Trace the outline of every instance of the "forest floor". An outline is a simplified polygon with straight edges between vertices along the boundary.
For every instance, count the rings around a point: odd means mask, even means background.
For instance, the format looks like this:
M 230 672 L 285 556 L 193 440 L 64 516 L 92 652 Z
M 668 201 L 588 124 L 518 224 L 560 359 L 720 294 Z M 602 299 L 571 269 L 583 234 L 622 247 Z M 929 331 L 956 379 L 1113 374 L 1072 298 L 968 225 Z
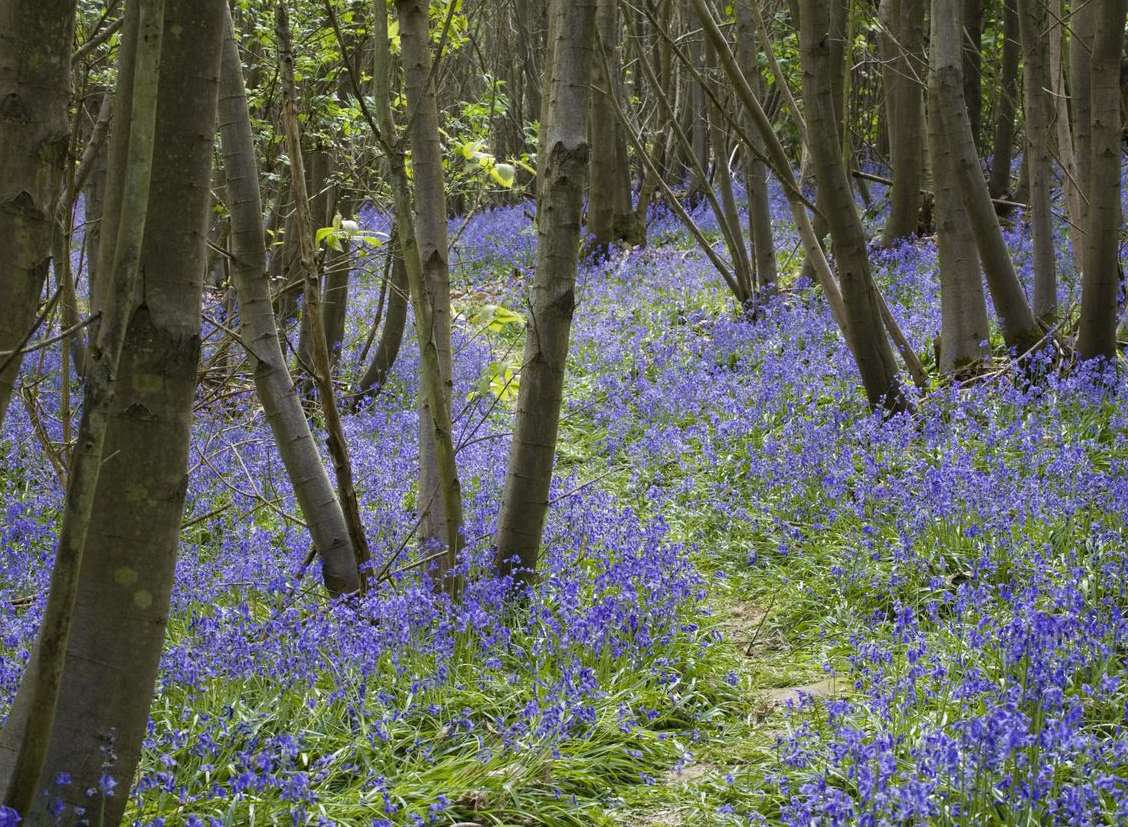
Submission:
M 534 238 L 522 206 L 495 210 L 467 223 L 454 256 L 456 328 L 455 405 L 467 516 L 467 592 L 457 606 L 431 590 L 414 567 L 417 353 L 408 340 L 386 390 L 345 417 L 363 512 L 376 557 L 399 573 L 357 604 L 330 605 L 301 566 L 308 549 L 285 478 L 247 381 L 239 398 L 197 411 L 188 504 L 166 653 L 129 817 L 143 825 L 677 825 L 909 823 L 1104 824 L 1128 822 L 1128 682 L 1128 394 L 1120 377 L 1042 363 L 1037 382 L 1018 381 L 1003 359 L 985 380 L 960 388 L 938 384 L 919 394 L 916 414 L 885 420 L 866 411 L 853 364 L 816 290 L 804 281 L 785 204 L 777 198 L 774 213 L 784 290 L 749 318 L 739 317 L 711 267 L 669 215 L 652 222 L 649 248 L 621 253 L 581 271 L 557 467 L 539 587 L 524 606 L 509 608 L 485 570 L 504 471 Z M 14 409 L 0 438 L 0 508 L 0 714 L 12 697 L 42 612 L 61 494 L 25 409 Z M 940 310 L 934 244 L 921 240 L 872 255 L 877 279 L 919 354 L 930 365 Z M 355 278 L 343 380 L 352 378 L 377 298 L 378 251 Z M 50 437 L 59 439 L 58 388 L 45 379 L 35 384 Z M 1072 307 L 1077 291 L 1064 233 L 1059 246 L 1062 307 Z M 1018 226 L 1007 237 L 1025 279 L 1029 277 L 1029 236 Z M 28 374 L 57 376 L 49 353 Z

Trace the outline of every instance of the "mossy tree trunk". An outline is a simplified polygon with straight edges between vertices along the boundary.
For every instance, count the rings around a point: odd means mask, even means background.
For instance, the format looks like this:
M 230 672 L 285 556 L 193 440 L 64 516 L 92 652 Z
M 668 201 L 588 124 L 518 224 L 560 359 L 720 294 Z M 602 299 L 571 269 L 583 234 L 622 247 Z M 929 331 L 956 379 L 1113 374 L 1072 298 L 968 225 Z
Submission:
M 200 346 L 200 316 L 224 13 L 223 0 L 166 0 L 161 44 L 154 147 L 144 230 L 138 253 L 141 283 L 121 321 L 123 340 L 89 524 L 86 534 L 56 708 L 41 778 L 45 795 L 37 795 L 27 823 L 57 823 L 46 814 L 53 799 L 97 814 L 103 824 L 116 825 L 121 820 L 145 733 L 168 614 L 184 498 L 192 408 Z M 140 196 L 137 188 L 123 186 L 121 171 L 129 157 L 128 144 L 144 121 L 126 116 L 114 118 L 110 183 L 104 216 L 121 216 L 118 232 L 103 231 L 101 280 L 111 300 L 95 306 L 109 314 L 123 291 L 119 237 L 132 226 L 130 202 Z M 33 702 L 34 668 L 23 679 L 0 746 L 0 774 L 10 769 L 13 739 Z M 127 103 L 133 95 L 129 70 L 119 80 L 119 98 Z M 62 824 L 79 820 L 72 806 L 63 813 Z M 62 772 L 70 775 L 70 783 L 60 788 L 53 784 Z M 123 48 L 123 66 L 130 66 L 129 48 Z
M 0 307 L 0 424 L 8 407 L 23 358 L 18 353 L 35 323 L 51 257 L 51 244 L 55 205 L 62 183 L 70 132 L 67 114 L 70 92 L 70 65 L 76 0 L 0 0 L 0 251 Z

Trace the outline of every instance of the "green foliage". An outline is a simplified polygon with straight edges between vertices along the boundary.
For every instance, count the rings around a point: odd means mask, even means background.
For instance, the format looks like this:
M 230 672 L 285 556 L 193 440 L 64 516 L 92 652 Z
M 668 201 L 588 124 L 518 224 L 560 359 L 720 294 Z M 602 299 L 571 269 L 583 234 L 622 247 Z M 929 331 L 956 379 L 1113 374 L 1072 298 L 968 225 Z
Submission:
M 495 304 L 486 304 L 479 307 L 471 307 L 465 315 L 469 327 L 477 334 L 485 334 L 491 343 L 491 349 L 496 352 L 500 347 L 504 349 L 500 357 L 490 362 L 474 387 L 467 395 L 467 401 L 489 396 L 505 404 L 510 404 L 516 400 L 520 386 L 520 335 L 525 323 L 524 317 L 506 307 Z
M 378 248 L 382 246 L 387 238 L 386 234 L 376 231 L 361 229 L 356 221 L 343 219 L 341 215 L 337 212 L 331 226 L 319 228 L 315 233 L 315 246 L 319 247 L 323 244 L 334 250 L 339 252 L 343 250 L 343 244 L 352 241 L 357 241 L 370 248 Z

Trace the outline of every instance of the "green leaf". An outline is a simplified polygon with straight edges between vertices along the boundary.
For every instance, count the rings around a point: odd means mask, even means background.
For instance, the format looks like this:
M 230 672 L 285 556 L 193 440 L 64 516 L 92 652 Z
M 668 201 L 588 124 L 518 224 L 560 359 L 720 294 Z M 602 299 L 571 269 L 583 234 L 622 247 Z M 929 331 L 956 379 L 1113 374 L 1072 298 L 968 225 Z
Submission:
M 515 179 L 515 169 L 513 165 L 506 163 L 496 163 L 490 170 L 490 176 L 494 181 L 507 188 L 512 187 Z

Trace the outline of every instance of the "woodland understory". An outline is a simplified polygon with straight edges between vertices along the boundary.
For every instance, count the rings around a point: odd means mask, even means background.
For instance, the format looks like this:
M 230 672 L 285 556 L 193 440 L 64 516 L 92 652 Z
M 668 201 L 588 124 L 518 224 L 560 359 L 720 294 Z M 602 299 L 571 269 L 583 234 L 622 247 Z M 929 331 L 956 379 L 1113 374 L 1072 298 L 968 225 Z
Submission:
M 820 75 L 820 3 L 552 2 L 548 54 L 475 28 L 478 3 L 393 2 L 369 21 L 354 2 L 284 3 L 131 0 L 78 4 L 91 43 L 68 159 L 38 293 L 27 301 L 34 328 L 0 327 L 0 527 L 0 824 L 195 827 L 282 825 L 1112 825 L 1128 823 L 1128 429 L 1122 258 L 1127 197 L 1122 119 L 1113 130 L 1115 195 L 1097 194 L 1098 174 L 1064 159 L 1054 96 L 1020 95 L 1070 64 L 1028 48 L 1004 78 L 989 62 L 1051 19 L 1018 19 L 1035 4 L 980 3 L 981 112 L 945 64 L 943 13 L 975 2 L 844 2 L 853 68 Z M 500 61 L 474 39 L 512 50 L 520 79 L 457 86 L 460 61 Z M 121 694 L 134 706 L 132 747 L 97 727 Z M 146 78 L 150 58 L 184 71 L 181 91 L 162 73 Z M 778 54 L 740 47 L 766 24 Z M 881 122 L 911 119 L 915 151 Z M 1118 20 L 1123 43 L 1124 0 L 1091 0 Z M 0 158 L 0 219 L 9 214 L 7 168 Z M 193 79 L 194 59 L 211 66 L 210 85 Z M 21 732 L 44 725 L 41 754 Z M 0 96 L 9 48 L 0 29 Z M 622 174 L 625 196 L 600 187 Z M 965 125 L 971 172 L 958 156 Z

